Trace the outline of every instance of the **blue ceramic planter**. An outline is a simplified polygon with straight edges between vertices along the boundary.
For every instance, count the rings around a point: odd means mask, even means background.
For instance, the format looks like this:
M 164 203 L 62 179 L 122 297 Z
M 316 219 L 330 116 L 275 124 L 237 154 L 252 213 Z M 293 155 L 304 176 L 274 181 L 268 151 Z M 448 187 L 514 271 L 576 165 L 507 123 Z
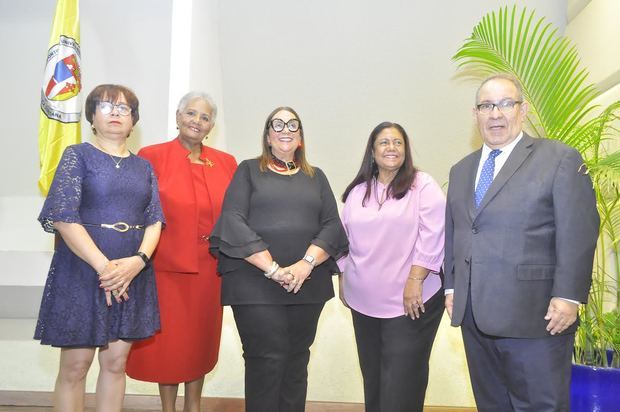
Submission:
M 620 369 L 616 368 L 603 368 L 572 364 L 571 393 L 571 412 L 605 412 L 620 411 Z

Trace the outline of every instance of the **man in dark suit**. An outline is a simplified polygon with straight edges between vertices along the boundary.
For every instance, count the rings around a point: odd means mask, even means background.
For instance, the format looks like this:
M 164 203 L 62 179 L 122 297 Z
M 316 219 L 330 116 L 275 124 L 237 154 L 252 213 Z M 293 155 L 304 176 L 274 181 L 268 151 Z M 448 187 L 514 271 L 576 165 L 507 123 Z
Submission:
M 521 130 L 528 108 L 519 83 L 513 76 L 500 74 L 486 79 L 478 90 L 473 112 L 484 144 L 482 148 L 464 158 L 451 168 L 446 213 L 446 242 L 445 246 L 446 306 L 454 326 L 461 326 L 472 385 L 478 409 L 482 412 L 523 411 L 568 411 L 572 351 L 579 303 L 586 303 L 591 280 L 591 272 L 599 225 L 599 221 L 592 184 L 582 159 L 577 151 L 557 141 L 531 138 Z

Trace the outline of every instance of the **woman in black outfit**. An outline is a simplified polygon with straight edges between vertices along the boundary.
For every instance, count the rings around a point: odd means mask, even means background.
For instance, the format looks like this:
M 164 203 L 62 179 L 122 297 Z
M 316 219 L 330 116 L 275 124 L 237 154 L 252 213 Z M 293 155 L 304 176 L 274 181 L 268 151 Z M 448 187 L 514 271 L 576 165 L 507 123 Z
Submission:
M 334 296 L 331 275 L 338 271 L 335 260 L 346 252 L 348 243 L 338 212 L 334 196 L 325 176 L 321 170 L 308 164 L 305 157 L 303 129 L 298 114 L 291 107 L 279 107 L 268 116 L 263 133 L 263 153 L 259 158 L 243 161 L 239 166 L 227 191 L 220 218 L 211 236 L 211 248 L 219 257 L 219 271 L 222 275 L 222 304 L 231 305 L 243 346 L 245 365 L 245 390 L 246 412 L 289 412 L 304 411 L 307 386 L 307 365 L 319 318 L 325 302 Z

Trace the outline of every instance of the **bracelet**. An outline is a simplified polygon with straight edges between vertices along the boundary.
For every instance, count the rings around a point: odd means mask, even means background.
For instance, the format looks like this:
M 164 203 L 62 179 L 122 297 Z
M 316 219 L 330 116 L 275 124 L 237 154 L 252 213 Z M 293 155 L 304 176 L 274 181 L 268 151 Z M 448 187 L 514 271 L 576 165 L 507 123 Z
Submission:
M 420 278 L 412 276 L 409 276 L 408 279 L 419 281 L 423 281 L 426 279 L 424 278 Z
M 137 256 L 141 258 L 145 265 L 147 265 L 150 259 L 144 252 L 139 251 L 135 253 L 134 256 Z
M 264 272 L 265 277 L 266 277 L 269 279 L 273 278 L 272 277 L 277 271 L 280 267 L 278 263 L 274 261 L 272 261 L 271 265 L 267 272 Z
M 96 271 L 97 276 L 101 276 L 107 267 L 110 262 L 109 259 L 106 264 L 102 270 L 102 272 Z

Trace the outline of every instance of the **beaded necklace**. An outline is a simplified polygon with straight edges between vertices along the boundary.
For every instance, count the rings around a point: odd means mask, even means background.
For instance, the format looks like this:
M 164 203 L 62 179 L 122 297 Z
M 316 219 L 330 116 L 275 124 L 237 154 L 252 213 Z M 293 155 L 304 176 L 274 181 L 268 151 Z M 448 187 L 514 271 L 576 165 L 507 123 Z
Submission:
M 289 162 L 285 162 L 279 159 L 272 154 L 271 164 L 274 169 L 275 170 L 279 172 L 286 172 L 295 170 L 298 166 L 296 164 L 294 160 Z

